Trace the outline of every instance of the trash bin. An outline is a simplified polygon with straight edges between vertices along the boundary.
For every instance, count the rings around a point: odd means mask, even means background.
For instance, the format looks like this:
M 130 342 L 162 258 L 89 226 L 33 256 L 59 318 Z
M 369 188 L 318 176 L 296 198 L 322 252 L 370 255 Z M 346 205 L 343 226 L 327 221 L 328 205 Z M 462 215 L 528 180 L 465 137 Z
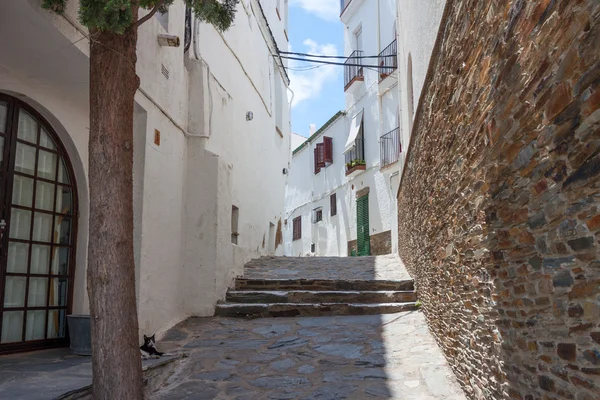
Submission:
M 73 354 L 85 356 L 92 356 L 91 339 L 91 334 L 90 315 L 68 315 L 67 320 L 70 342 L 70 350 Z

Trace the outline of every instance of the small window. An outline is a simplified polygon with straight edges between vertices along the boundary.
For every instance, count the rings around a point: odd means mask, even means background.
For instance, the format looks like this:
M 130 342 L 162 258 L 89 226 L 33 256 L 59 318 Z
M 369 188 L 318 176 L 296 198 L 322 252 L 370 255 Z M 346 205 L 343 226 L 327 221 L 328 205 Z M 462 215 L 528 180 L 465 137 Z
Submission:
M 334 193 L 330 195 L 330 215 L 333 216 L 337 215 L 337 204 L 336 193 Z
M 293 219 L 293 241 L 295 241 L 301 239 L 301 234 L 302 230 L 301 223 L 301 216 L 300 216 Z
M 313 210 L 313 223 L 317 223 L 323 220 L 322 206 L 318 208 Z
M 231 242 L 234 244 L 238 244 L 238 238 L 239 234 L 238 231 L 239 215 L 239 211 L 238 207 L 234 206 L 232 206 L 231 227 Z

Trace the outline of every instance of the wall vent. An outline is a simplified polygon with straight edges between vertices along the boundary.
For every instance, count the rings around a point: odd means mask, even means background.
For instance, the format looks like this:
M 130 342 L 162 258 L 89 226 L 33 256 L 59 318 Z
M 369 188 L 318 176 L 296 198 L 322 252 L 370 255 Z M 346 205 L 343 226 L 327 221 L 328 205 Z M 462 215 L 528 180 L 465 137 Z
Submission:
M 161 72 L 163 76 L 167 79 L 169 79 L 169 70 L 163 65 L 165 64 L 161 64 Z

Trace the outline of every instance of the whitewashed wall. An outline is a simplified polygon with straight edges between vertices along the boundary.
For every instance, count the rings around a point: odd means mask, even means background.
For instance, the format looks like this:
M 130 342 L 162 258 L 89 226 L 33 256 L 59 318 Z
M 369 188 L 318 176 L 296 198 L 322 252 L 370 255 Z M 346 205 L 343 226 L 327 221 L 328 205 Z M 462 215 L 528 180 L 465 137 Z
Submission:
M 403 153 L 399 165 L 400 171 L 404 165 L 406 153 L 410 139 L 410 131 L 412 127 L 412 123 L 428 68 L 431 54 L 437 35 L 446 0 L 404 0 L 398 2 L 397 16 L 398 38 L 398 62 L 400 81 L 398 87 L 400 102 L 401 113 Z M 409 56 L 412 61 L 412 71 L 409 71 Z M 412 85 L 412 97 L 410 91 Z
M 154 17 L 140 28 L 137 71 L 141 81 L 134 118 L 134 238 L 140 334 L 162 332 L 189 315 L 212 315 L 216 301 L 224 296 L 227 287 L 249 258 L 269 253 L 268 238 L 270 223 L 283 225 L 286 176 L 282 171 L 289 166 L 290 149 L 289 110 L 285 77 L 274 66 L 267 44 L 271 39 L 260 27 L 263 23 L 255 0 L 246 0 L 239 5 L 235 25 L 222 36 L 205 23 L 196 31 L 198 60 L 192 49 L 184 55 L 184 2 L 175 2 L 169 9 L 167 30 Z M 49 120 L 67 148 L 77 179 L 80 212 L 73 312 L 86 314 L 89 309 L 85 284 L 88 232 L 87 160 L 88 156 L 88 50 L 85 29 L 77 21 L 76 2 L 70 2 L 65 18 L 53 15 L 39 8 L 39 0 L 0 3 L 0 91 L 14 95 L 29 103 Z M 269 3 L 264 9 L 280 50 L 288 49 L 284 31 L 285 25 Z M 239 242 L 237 246 L 231 243 L 231 204 L 240 208 Z M 166 32 L 180 36 L 182 45 L 177 48 L 158 46 L 157 35 Z M 154 143 L 155 130 L 160 131 L 160 146 Z M 246 121 L 246 111 L 254 112 L 253 121 Z M 283 137 L 274 128 L 278 119 Z M 11 39 L 15 34 L 22 39 L 18 43 Z M 275 252 L 283 255 L 283 243 Z M 281 83 L 274 81 L 277 73 Z M 284 99 L 278 106 L 276 98 Z

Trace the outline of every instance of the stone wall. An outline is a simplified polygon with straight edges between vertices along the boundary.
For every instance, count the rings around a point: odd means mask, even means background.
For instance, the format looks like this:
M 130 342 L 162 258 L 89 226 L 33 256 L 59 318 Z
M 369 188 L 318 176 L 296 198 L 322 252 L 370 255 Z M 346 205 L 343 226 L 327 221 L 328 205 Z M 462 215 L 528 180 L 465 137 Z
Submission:
M 392 253 L 391 238 L 391 231 L 389 230 L 379 233 L 370 235 L 370 245 L 371 255 L 384 255 Z
M 419 106 L 398 198 L 400 255 L 414 277 L 429 324 L 471 399 L 599 399 L 600 383 L 600 0 L 489 0 L 449 0 Z

